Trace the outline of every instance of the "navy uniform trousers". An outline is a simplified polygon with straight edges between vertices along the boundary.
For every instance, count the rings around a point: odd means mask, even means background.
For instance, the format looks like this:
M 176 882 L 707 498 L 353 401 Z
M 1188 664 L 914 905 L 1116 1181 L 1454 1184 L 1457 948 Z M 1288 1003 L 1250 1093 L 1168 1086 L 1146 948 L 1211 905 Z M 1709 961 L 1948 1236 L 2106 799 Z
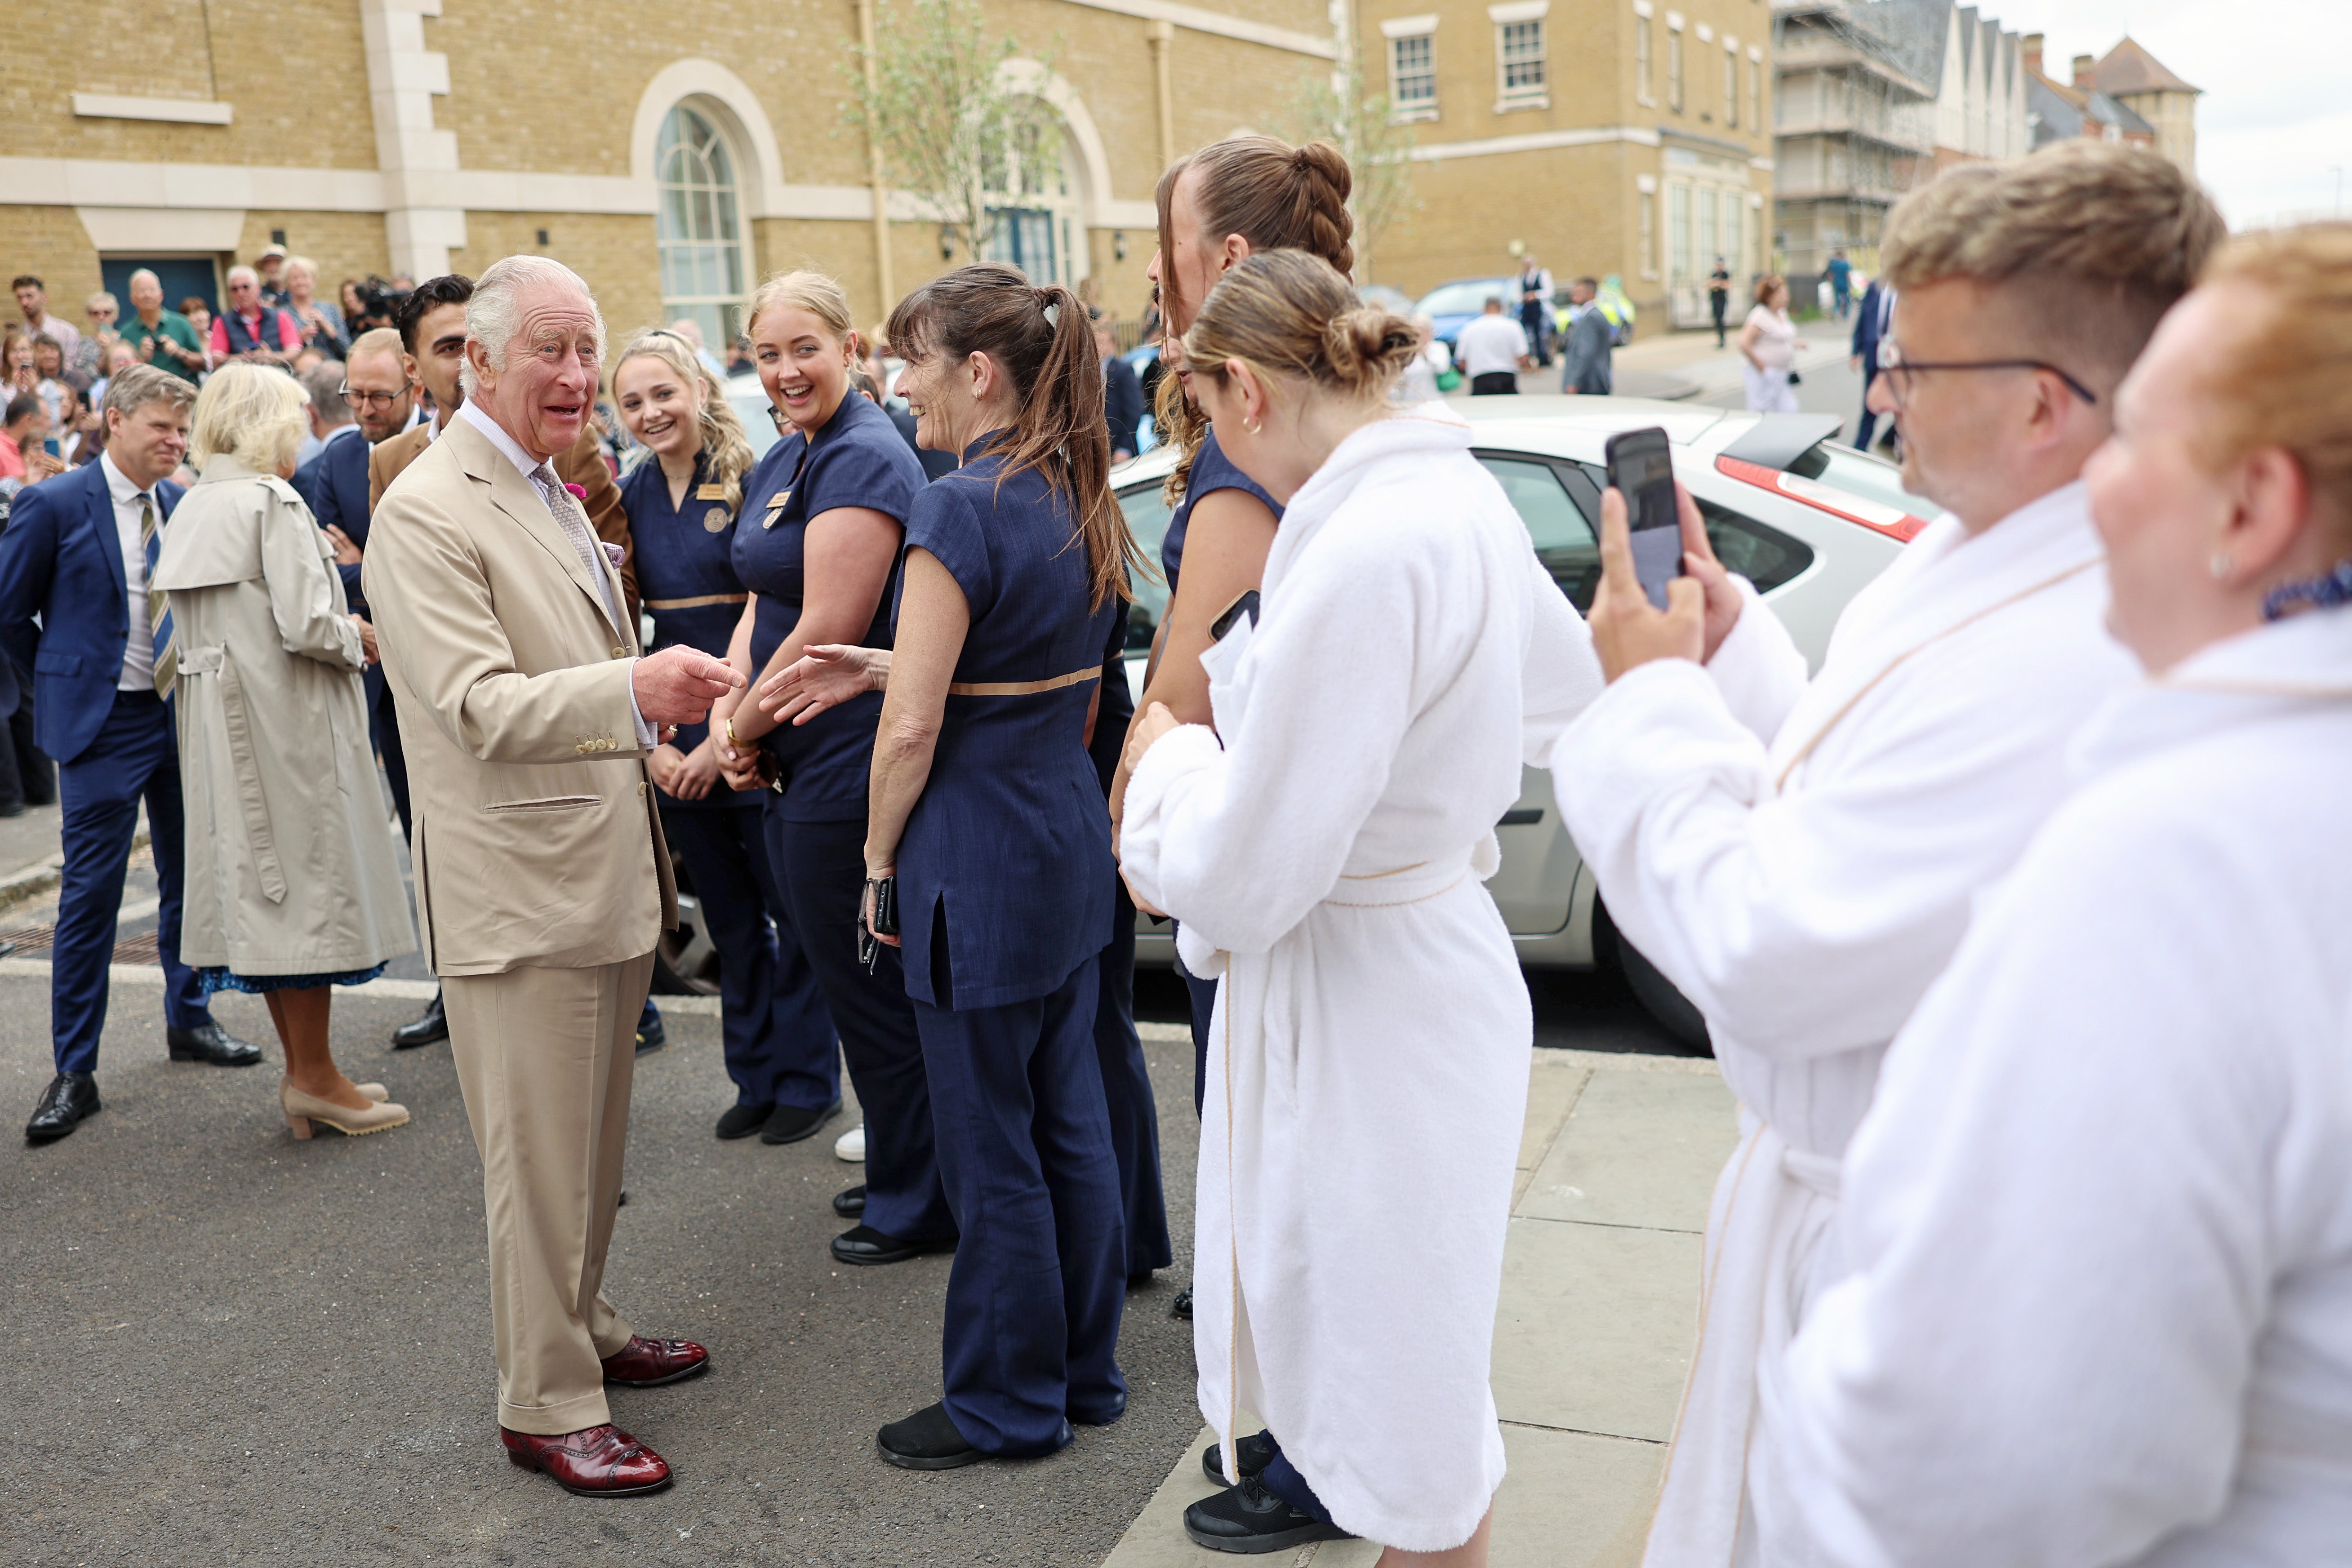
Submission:
M 683 858 L 708 932 L 719 958 L 724 1062 L 742 1105 L 823 1109 L 839 1100 L 839 1060 L 834 1026 L 794 929 L 761 826 L 761 807 L 679 807 L 665 804 L 661 814 L 665 837 Z
M 870 975 L 857 961 L 857 923 L 865 880 L 866 818 L 827 822 L 785 821 L 772 798 L 763 814 L 769 858 L 779 870 L 798 940 L 837 1029 L 866 1128 L 865 1226 L 902 1240 L 940 1240 L 956 1233 L 956 1224 L 941 1185 L 936 1152 L 932 1108 L 921 1043 L 905 988 L 900 950 L 885 945 Z
M 1112 938 L 1098 958 L 1098 996 L 1092 1031 L 1102 1080 L 1118 1173 L 1125 1238 L 1124 1268 L 1130 1279 L 1172 1264 L 1172 1253 L 1165 1207 L 1156 1103 L 1147 1064 L 1133 1018 L 1137 912 L 1121 879 L 1115 900 Z
M 59 769 L 63 864 L 53 952 L 52 1029 L 57 1071 L 94 1072 L 106 1012 L 117 922 L 141 802 L 145 802 L 160 896 L 158 939 L 165 981 L 164 1015 L 170 1027 L 193 1028 L 213 1022 L 195 974 L 179 958 L 184 868 L 184 823 L 179 760 L 171 709 L 153 691 L 117 691 L 110 716 L 86 750 Z
M 944 1404 L 959 1433 L 974 1447 L 992 1455 L 1028 1456 L 1055 1451 L 1071 1440 L 1067 1423 L 1107 1425 L 1124 1414 L 1128 1394 L 1115 1358 L 1124 1298 L 1124 1246 L 1117 1168 L 1092 1031 L 1098 994 L 1097 959 L 1087 959 L 1049 994 L 1013 1004 L 961 1010 L 912 1001 L 933 1094 L 940 1175 L 962 1238 L 949 1279 L 943 1334 Z M 932 951 L 943 960 L 947 951 L 943 905 Z M 943 973 L 935 977 L 934 994 L 951 996 Z

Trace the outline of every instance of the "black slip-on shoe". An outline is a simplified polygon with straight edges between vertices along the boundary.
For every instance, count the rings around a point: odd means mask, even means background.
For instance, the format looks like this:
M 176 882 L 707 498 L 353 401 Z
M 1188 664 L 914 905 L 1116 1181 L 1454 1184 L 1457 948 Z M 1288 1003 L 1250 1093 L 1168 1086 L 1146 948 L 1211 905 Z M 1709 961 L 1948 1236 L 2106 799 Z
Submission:
M 779 1104 L 772 1110 L 760 1134 L 762 1144 L 783 1145 L 803 1141 L 812 1136 L 841 1110 L 841 1101 L 837 1100 L 820 1109 Z
M 1183 1525 L 1189 1539 L 1209 1550 L 1244 1554 L 1257 1554 L 1286 1551 L 1320 1540 L 1349 1539 L 1348 1532 L 1318 1521 L 1272 1493 L 1258 1478 L 1252 1477 L 1223 1491 L 1192 1504 L 1183 1512 Z
M 1171 1305 L 1171 1317 L 1176 1320 L 1190 1322 L 1193 1318 L 1192 1289 L 1188 1287 L 1178 1292 Z
M 833 1257 L 843 1263 L 863 1266 L 877 1266 L 900 1263 L 929 1253 L 953 1251 L 957 1238 L 953 1237 L 925 1240 L 909 1240 L 893 1237 L 863 1224 L 835 1237 L 829 1246 Z
M 834 1211 L 842 1217 L 856 1218 L 862 1215 L 866 1209 L 866 1191 L 865 1184 L 859 1184 L 848 1188 L 835 1194 L 831 1201 Z
M 419 1017 L 392 1031 L 392 1047 L 396 1050 L 412 1049 L 448 1039 L 448 1028 L 442 994 L 437 992 Z
M 730 1141 L 747 1137 L 760 1131 L 767 1122 L 775 1107 L 768 1105 L 750 1105 L 737 1104 L 723 1113 L 717 1122 L 716 1134 L 719 1140 Z
M 1269 1432 L 1262 1431 L 1257 1434 L 1235 1439 L 1235 1455 L 1239 1467 L 1238 1480 L 1260 1477 L 1278 1449 Z M 1222 1485 L 1230 1484 L 1221 1469 L 1220 1445 L 1213 1444 L 1203 1452 L 1202 1468 L 1209 1479 Z
M 941 1401 L 879 1428 L 876 1443 L 880 1456 L 894 1466 L 919 1470 L 944 1470 L 975 1463 L 988 1457 L 965 1440 L 948 1414 Z
M 103 1109 L 92 1072 L 58 1072 L 45 1090 L 25 1129 L 26 1140 L 36 1144 L 52 1142 L 69 1135 L 82 1121 Z
M 244 1067 L 257 1064 L 263 1056 L 258 1047 L 236 1037 L 215 1021 L 188 1028 L 166 1027 L 167 1050 L 172 1062 L 196 1061 L 222 1067 Z
M 657 1014 L 649 1027 L 641 1023 L 635 1035 L 635 1053 L 640 1057 L 663 1047 L 667 1039 L 665 1023 Z

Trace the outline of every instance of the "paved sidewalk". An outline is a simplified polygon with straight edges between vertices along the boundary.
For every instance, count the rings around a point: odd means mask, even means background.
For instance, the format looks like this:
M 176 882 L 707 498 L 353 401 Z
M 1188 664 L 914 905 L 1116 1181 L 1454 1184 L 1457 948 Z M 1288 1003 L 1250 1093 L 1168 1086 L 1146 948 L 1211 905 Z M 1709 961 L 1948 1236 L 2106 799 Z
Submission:
M 1493 1384 L 1511 1468 L 1496 1500 L 1492 1559 L 1495 1568 L 1618 1568 L 1638 1563 L 1696 1331 L 1701 1232 L 1715 1176 L 1737 1139 L 1732 1099 L 1710 1060 L 1546 1049 L 1536 1054 L 1496 1332 Z M 1203 1568 L 1222 1560 L 1192 1545 L 1181 1531 L 1181 1510 L 1217 1489 L 1202 1476 L 1199 1456 L 1214 1436 L 1204 1427 L 1105 1563 L 1105 1568 Z M 1295 1568 L 1369 1568 L 1380 1552 L 1370 1542 L 1341 1541 L 1265 1560 Z

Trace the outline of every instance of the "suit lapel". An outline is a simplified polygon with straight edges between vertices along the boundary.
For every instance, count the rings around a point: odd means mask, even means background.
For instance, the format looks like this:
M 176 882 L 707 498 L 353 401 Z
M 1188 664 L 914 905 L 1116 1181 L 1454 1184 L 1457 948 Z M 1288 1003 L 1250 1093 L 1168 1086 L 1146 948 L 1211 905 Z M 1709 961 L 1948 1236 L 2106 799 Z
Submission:
M 465 469 L 472 479 L 488 484 L 492 505 L 538 542 L 589 600 L 599 617 L 610 624 L 603 597 L 577 552 L 530 482 L 467 420 L 453 420 L 440 439 L 457 438 Z M 621 602 L 618 583 L 614 584 L 614 601 Z
M 88 467 L 95 482 L 90 488 L 90 500 L 85 509 L 93 542 L 108 565 L 119 602 L 127 599 L 128 588 L 126 568 L 114 515 L 112 495 L 100 465 L 95 462 Z

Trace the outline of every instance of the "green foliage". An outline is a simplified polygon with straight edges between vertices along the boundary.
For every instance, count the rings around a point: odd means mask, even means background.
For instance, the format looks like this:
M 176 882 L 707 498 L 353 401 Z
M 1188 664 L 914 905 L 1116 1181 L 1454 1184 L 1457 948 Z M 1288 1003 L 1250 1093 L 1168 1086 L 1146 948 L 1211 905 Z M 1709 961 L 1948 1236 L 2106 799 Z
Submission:
M 1380 239 L 1394 224 L 1408 217 L 1420 205 L 1412 182 L 1410 157 L 1414 140 L 1412 126 L 1395 122 L 1388 93 L 1370 89 L 1359 52 L 1351 48 L 1329 72 L 1318 72 L 1306 80 L 1293 100 L 1286 125 L 1294 142 L 1320 138 L 1332 143 L 1348 159 L 1354 179 L 1349 205 L 1355 219 L 1354 243 L 1359 283 L 1374 281 L 1373 258 Z
M 1003 186 L 1007 157 L 1061 132 L 1051 109 L 1033 93 L 1007 85 L 1003 67 L 1024 51 L 1016 37 L 995 31 L 977 0 L 878 0 L 870 80 L 863 48 L 855 47 L 844 72 L 851 90 L 845 110 L 846 121 L 881 149 L 891 185 L 915 195 L 961 238 L 966 260 L 984 255 L 993 228 L 988 193 Z

